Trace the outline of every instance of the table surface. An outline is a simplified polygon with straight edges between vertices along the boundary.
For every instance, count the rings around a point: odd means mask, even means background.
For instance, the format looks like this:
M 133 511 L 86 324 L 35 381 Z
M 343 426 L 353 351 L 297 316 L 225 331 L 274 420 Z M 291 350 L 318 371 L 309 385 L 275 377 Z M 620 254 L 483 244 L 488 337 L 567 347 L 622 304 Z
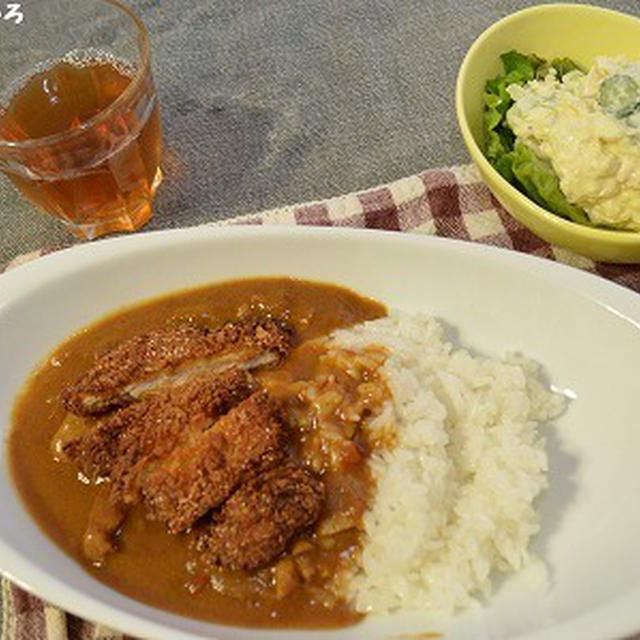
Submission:
M 464 54 L 477 35 L 499 17 L 537 2 L 512 0 L 465 0 L 440 2 L 425 0 L 205 0 L 190 4 L 178 0 L 130 0 L 149 28 L 165 136 L 164 167 L 166 178 L 155 198 L 155 214 L 145 230 L 183 227 L 297 202 L 319 199 L 380 184 L 430 168 L 469 162 L 458 130 L 454 110 L 455 75 Z M 54 220 L 37 211 L 0 174 L 0 264 L 22 253 L 73 240 Z M 599 5 L 638 14 L 639 0 L 600 0 Z

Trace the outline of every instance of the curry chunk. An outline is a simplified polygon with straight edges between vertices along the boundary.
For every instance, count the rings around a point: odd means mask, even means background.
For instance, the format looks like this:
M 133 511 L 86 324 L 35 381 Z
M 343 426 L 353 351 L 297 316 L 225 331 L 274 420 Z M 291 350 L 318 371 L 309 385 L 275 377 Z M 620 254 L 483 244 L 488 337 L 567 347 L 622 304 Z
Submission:
M 287 545 L 296 534 L 315 523 L 319 517 L 325 494 L 324 484 L 314 472 L 289 459 L 282 464 L 258 475 L 241 486 L 224 505 L 218 514 L 214 514 L 213 521 L 207 530 L 200 536 L 198 545 L 208 563 L 235 569 L 251 570 L 266 564 L 285 551 Z

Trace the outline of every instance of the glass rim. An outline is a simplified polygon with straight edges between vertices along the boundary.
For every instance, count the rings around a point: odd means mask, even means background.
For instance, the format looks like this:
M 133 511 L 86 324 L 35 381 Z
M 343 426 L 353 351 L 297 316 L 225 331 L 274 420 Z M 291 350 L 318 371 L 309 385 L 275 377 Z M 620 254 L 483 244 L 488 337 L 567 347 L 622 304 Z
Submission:
M 41 137 L 22 140 L 7 140 L 0 135 L 0 149 L 32 149 L 57 142 L 61 140 L 69 140 L 81 136 L 94 125 L 102 123 L 106 119 L 135 93 L 150 68 L 150 42 L 149 35 L 144 24 L 139 16 L 129 7 L 118 0 L 99 0 L 112 6 L 128 15 L 135 25 L 142 42 L 141 61 L 139 66 L 128 85 L 116 98 L 113 102 L 96 114 L 73 129 L 59 132 Z

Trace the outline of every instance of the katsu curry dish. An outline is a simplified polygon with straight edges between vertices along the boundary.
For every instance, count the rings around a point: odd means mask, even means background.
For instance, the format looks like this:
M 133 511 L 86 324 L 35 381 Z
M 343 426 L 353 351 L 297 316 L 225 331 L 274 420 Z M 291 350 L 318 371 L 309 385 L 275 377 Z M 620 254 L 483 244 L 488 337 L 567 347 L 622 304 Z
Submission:
M 489 597 L 494 576 L 519 570 L 529 561 L 529 543 L 540 527 L 535 500 L 548 487 L 544 429 L 565 410 L 564 398 L 548 390 L 535 363 L 518 354 L 482 358 L 450 342 L 444 322 L 426 314 L 394 310 L 344 287 L 289 278 L 258 278 L 217 283 L 175 293 L 121 309 L 77 331 L 52 351 L 30 376 L 15 403 L 7 449 L 12 476 L 24 504 L 41 529 L 94 578 L 131 597 L 165 610 L 204 620 L 246 627 L 333 628 L 354 624 L 369 614 L 385 615 L 409 609 L 446 617 Z

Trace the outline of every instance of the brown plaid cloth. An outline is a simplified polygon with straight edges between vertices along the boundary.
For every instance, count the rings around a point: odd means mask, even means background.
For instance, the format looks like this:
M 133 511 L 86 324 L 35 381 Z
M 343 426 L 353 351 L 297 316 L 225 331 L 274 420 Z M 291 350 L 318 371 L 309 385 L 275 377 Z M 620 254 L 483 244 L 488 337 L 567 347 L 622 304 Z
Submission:
M 431 234 L 508 248 L 554 260 L 595 273 L 640 292 L 640 265 L 617 265 L 597 263 L 566 250 L 552 246 L 535 236 L 507 214 L 486 187 L 473 166 L 466 165 L 427 171 L 374 189 L 316 202 L 297 205 L 228 220 L 221 224 L 240 224 L 263 225 L 272 224 L 356 227 Z M 119 639 L 125 636 L 66 613 L 30 595 L 3 578 L 0 605 L 3 640 L 78 640 Z M 13 259 L 5 268 L 11 268 L 59 248 L 50 247 Z

